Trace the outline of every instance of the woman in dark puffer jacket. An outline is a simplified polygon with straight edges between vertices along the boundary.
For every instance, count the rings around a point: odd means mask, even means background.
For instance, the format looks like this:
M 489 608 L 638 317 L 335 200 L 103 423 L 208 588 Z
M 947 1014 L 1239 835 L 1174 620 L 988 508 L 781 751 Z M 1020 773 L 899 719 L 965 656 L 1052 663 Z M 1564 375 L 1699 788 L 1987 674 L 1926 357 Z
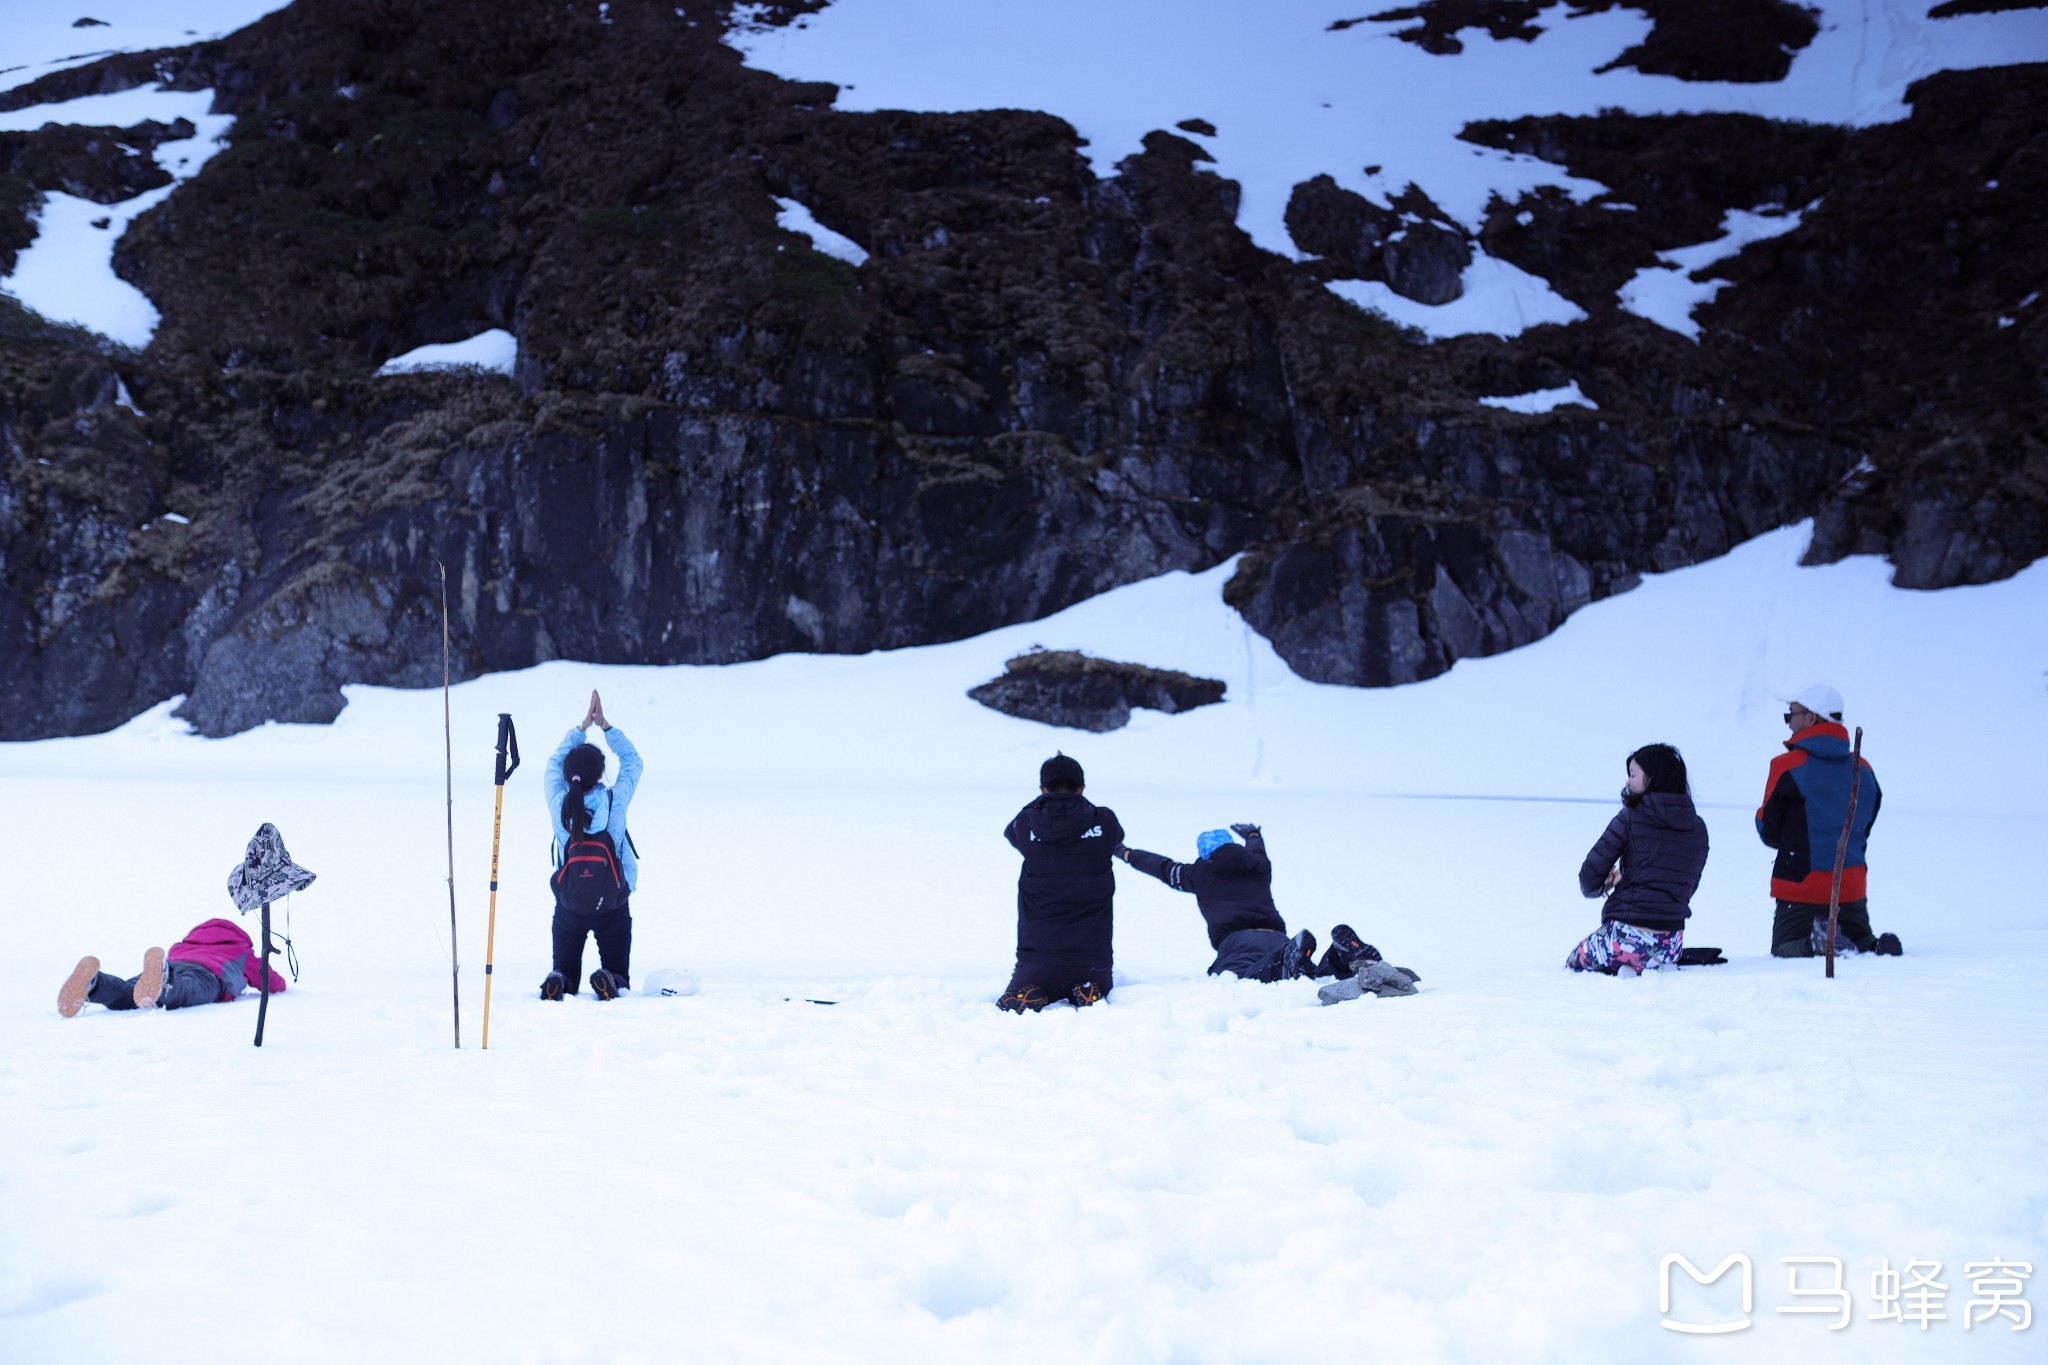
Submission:
M 1635 976 L 1646 970 L 1676 965 L 1682 948 L 1684 925 L 1709 852 L 1708 832 L 1693 806 L 1683 757 L 1669 744 L 1652 744 L 1635 751 L 1627 761 L 1628 782 L 1622 793 L 1623 806 L 1585 859 L 1579 874 L 1581 892 L 1589 898 L 1606 896 L 1601 925 L 1572 951 L 1565 964 L 1573 970 Z

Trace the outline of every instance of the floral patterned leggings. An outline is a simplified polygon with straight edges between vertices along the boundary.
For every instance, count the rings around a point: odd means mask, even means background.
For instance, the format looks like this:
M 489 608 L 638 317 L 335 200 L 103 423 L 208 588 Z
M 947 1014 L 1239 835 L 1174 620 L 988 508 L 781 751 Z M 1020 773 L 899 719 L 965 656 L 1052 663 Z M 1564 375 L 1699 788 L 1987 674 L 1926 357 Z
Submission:
M 1597 971 L 1612 974 L 1623 966 L 1640 972 L 1677 965 L 1682 947 L 1683 931 L 1660 932 L 1609 920 L 1577 945 L 1566 960 L 1567 967 L 1575 971 Z

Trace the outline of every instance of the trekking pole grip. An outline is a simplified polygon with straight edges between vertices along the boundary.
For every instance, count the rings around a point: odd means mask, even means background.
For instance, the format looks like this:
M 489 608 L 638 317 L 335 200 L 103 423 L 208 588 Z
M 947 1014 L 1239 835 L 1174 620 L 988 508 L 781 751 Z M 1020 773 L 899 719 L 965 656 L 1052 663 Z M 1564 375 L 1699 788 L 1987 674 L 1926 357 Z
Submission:
M 509 713 L 499 713 L 496 749 L 496 784 L 502 786 L 516 770 L 520 762 L 520 757 L 513 720 Z

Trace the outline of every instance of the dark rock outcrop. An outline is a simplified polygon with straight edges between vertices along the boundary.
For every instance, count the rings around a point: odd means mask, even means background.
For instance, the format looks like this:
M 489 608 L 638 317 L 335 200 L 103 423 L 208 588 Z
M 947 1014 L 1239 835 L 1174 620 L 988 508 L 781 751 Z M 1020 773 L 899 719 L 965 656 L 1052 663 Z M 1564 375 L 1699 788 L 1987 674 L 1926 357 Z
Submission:
M 1137 706 L 1174 714 L 1222 701 L 1227 687 L 1223 682 L 1139 664 L 1099 659 L 1077 651 L 1038 650 L 1008 660 L 1003 675 L 969 691 L 967 695 L 984 705 L 1010 715 L 1051 725 L 1103 733 L 1123 727 Z
M 1451 302 L 1463 295 L 1462 273 L 1474 256 L 1466 234 L 1412 184 L 1385 209 L 1323 175 L 1294 187 L 1284 222 L 1297 246 L 1321 257 L 1322 277 L 1381 280 L 1400 295 L 1432 306 Z
M 722 663 L 793 649 L 855 651 L 944 640 L 1043 615 L 1139 577 L 1244 557 L 1227 595 L 1301 673 L 1333 682 L 1400 683 L 1538 637 L 1578 606 L 1818 510 L 1815 554 L 1886 551 L 1915 587 L 1995 578 L 2041 554 L 2042 324 L 2043 141 L 2048 71 L 2019 68 L 1942 75 L 1915 87 L 1912 119 L 1852 132 L 1727 119 L 1532 119 L 1471 129 L 1474 142 L 1529 151 L 1606 181 L 1634 210 L 1536 195 L 1488 214 L 1485 247 L 1550 279 L 1592 315 L 1581 324 L 1429 345 L 1323 287 L 1344 275 L 1440 295 L 1471 246 L 1417 189 L 1380 208 L 1332 183 L 1301 187 L 1288 227 L 1324 260 L 1295 263 L 1256 249 L 1235 224 L 1237 192 L 1188 138 L 1157 131 L 1106 180 L 1092 175 L 1072 127 L 1042 113 L 839 113 L 830 89 L 745 69 L 708 12 L 509 3 L 302 0 L 221 41 L 73 67 L 0 95 L 3 108 L 156 82 L 212 90 L 236 121 L 229 146 L 123 236 L 114 263 L 163 314 L 143 354 L 0 308 L 0 739 L 100 730 L 178 693 L 203 733 L 335 715 L 344 684 L 439 681 L 438 564 L 447 566 L 458 676 L 563 659 Z M 1728 209 L 1819 201 L 1799 229 L 1716 267 L 1735 284 L 1702 310 L 1699 345 L 1616 309 L 1613 291 L 1660 251 L 1711 238 Z M 516 376 L 374 375 L 390 355 L 496 326 L 518 337 Z M 774 195 L 793 197 L 871 253 L 857 270 L 778 227 Z M 1523 417 L 1473 401 L 1573 380 L 1601 406 Z M 1441 252 L 1389 252 L 1403 231 Z M 818 7 L 788 0 L 762 23 Z

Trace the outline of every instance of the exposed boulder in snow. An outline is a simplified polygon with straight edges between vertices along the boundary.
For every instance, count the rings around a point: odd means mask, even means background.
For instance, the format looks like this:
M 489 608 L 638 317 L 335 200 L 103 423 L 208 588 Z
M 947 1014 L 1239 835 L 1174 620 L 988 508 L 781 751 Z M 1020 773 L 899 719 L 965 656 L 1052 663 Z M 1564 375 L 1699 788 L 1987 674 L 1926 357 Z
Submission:
M 1223 701 L 1226 683 L 1181 672 L 1098 658 L 1073 650 L 1038 650 L 1008 660 L 1002 676 L 968 691 L 969 697 L 995 710 L 1052 725 L 1095 732 L 1113 731 L 1128 723 L 1133 708 L 1141 707 L 1174 714 Z
M 1340 187 L 1327 173 L 1295 186 L 1286 211 L 1286 224 L 1293 242 L 1303 251 L 1325 259 L 1335 274 L 1352 278 L 1383 278 L 1384 267 L 1380 254 L 1388 237 L 1400 227 L 1400 216 L 1391 209 L 1377 205 L 1355 191 Z
M 1322 257 L 1332 278 L 1382 281 L 1402 297 L 1424 305 L 1439 306 L 1457 300 L 1464 292 L 1463 274 L 1474 257 L 1470 240 L 1413 184 L 1387 206 L 1382 206 L 1322 175 L 1294 187 L 1285 218 L 1291 238 L 1303 251 Z
M 1382 251 L 1387 285 L 1401 296 L 1423 304 L 1437 306 L 1452 302 L 1463 294 L 1462 273 L 1472 260 L 1472 248 L 1462 234 L 1434 223 L 1409 223 L 1389 238 Z

